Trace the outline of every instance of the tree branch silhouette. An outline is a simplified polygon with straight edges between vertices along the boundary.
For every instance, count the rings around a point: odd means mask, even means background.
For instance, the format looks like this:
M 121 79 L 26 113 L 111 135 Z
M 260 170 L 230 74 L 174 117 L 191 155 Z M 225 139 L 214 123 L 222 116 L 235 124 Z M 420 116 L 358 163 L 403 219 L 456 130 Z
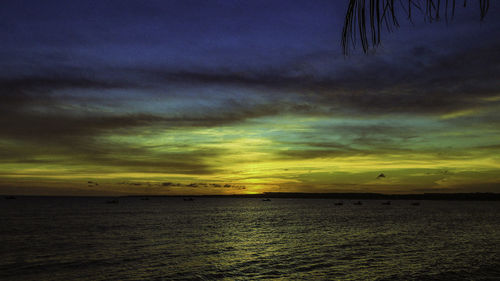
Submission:
M 342 33 L 342 46 L 344 55 L 348 55 L 350 49 L 356 47 L 358 38 L 365 54 L 372 48 L 377 47 L 381 41 L 381 30 L 385 27 L 386 30 L 390 32 L 399 27 L 398 14 L 402 10 L 406 15 L 407 19 L 411 22 L 415 10 L 421 14 L 427 22 L 439 21 L 443 16 L 447 22 L 454 18 L 455 10 L 456 6 L 462 4 L 462 0 L 361 0 L 349 0 Z M 480 15 L 481 22 L 485 17 L 489 8 L 490 0 L 476 0 L 479 1 Z M 467 6 L 468 0 L 463 0 L 463 7 Z

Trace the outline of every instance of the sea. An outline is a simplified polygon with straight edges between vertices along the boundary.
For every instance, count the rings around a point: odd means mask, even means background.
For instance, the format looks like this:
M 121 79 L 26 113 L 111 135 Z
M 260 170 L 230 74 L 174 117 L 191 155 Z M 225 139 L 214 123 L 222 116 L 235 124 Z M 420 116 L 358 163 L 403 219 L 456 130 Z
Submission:
M 93 197 L 19 197 L 9 200 L 0 198 L 0 280 L 279 280 L 500 280 L 500 201 L 420 201 L 418 207 L 413 201 L 393 200 L 389 206 L 378 200 L 364 200 L 361 205 L 354 205 L 358 200 L 343 200 L 343 206 L 335 199 L 295 199 L 274 198 L 266 202 L 259 198 L 196 198 L 190 202 L 181 197 L 125 197 L 115 198 Z

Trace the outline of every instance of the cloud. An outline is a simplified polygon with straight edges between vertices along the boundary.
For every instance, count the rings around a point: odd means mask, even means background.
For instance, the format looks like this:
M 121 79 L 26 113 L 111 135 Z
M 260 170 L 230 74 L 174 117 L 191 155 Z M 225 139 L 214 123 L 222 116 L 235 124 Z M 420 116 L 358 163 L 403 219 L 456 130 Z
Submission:
M 277 97 L 300 106 L 307 96 L 308 105 L 314 112 L 328 107 L 327 113 L 344 115 L 397 114 L 442 114 L 485 105 L 481 98 L 495 96 L 500 85 L 496 76 L 500 62 L 500 56 L 497 51 L 500 46 L 500 42 L 493 41 L 486 45 L 477 45 L 467 49 L 456 49 L 447 53 L 432 52 L 425 47 L 418 46 L 405 53 L 390 55 L 393 57 L 381 56 L 368 57 L 363 60 L 346 61 L 338 60 L 325 67 L 303 68 L 299 70 L 289 64 L 258 70 L 225 70 L 192 68 L 188 71 L 176 69 L 141 69 L 134 70 L 159 83 L 174 83 L 194 85 L 216 85 L 224 87 L 250 89 L 267 92 L 266 100 L 272 105 Z M 286 112 L 294 106 L 279 107 L 274 104 L 276 114 Z
M 409 190 L 409 192 L 426 193 L 457 193 L 480 192 L 489 192 L 500 193 L 500 181 L 494 182 L 479 182 L 473 183 L 457 184 L 445 187 L 438 186 L 426 188 L 414 188 Z
M 200 143 L 166 143 L 162 144 L 183 151 L 164 151 L 143 145 L 104 141 L 109 136 L 122 137 L 180 130 L 191 136 L 191 129 L 220 127 L 248 124 L 262 117 L 281 117 L 291 115 L 304 117 L 373 119 L 396 115 L 417 116 L 437 116 L 473 108 L 480 112 L 440 121 L 454 127 L 463 124 L 476 124 L 493 127 L 500 121 L 495 110 L 486 115 L 483 109 L 498 105 L 497 97 L 500 86 L 497 75 L 500 64 L 499 41 L 493 39 L 485 44 L 472 44 L 467 49 L 457 48 L 448 52 L 439 52 L 424 46 L 417 46 L 389 56 L 378 55 L 361 59 L 331 59 L 332 52 L 308 54 L 284 64 L 262 67 L 235 66 L 229 69 L 218 67 L 159 65 L 148 67 L 139 64 L 124 66 L 103 65 L 101 70 L 75 66 L 69 71 L 52 70 L 42 73 L 26 68 L 11 75 L 3 74 L 0 78 L 0 138 L 10 149 L 0 152 L 4 163 L 90 165 L 102 167 L 118 167 L 126 171 L 161 172 L 196 174 L 215 174 L 219 169 L 210 161 L 225 153 L 224 149 L 214 150 L 199 147 Z M 309 125 L 303 133 L 283 130 L 282 136 L 272 136 L 277 148 L 290 147 L 272 151 L 272 157 L 284 160 L 412 153 L 412 148 L 404 145 L 419 139 L 423 131 L 429 133 L 443 128 L 426 128 L 413 125 L 372 123 L 363 126 L 342 124 L 333 126 Z M 418 147 L 419 152 L 431 153 L 432 149 Z M 111 90 L 115 96 L 107 97 Z
M 376 56 L 354 61 L 336 60 L 325 66 L 315 61 L 311 67 L 296 62 L 262 69 L 241 69 L 231 70 L 191 67 L 188 71 L 170 66 L 146 68 L 142 66 L 113 68 L 113 75 L 108 74 L 111 68 L 84 74 L 90 70 L 83 68 L 62 73 L 29 74 L 0 78 L 0 106 L 2 118 L 12 120 L 11 125 L 23 132 L 35 132 L 40 135 L 64 133 L 75 134 L 93 134 L 106 129 L 138 127 L 154 124 L 165 127 L 211 127 L 242 122 L 254 118 L 287 114 L 297 114 L 307 116 L 371 116 L 396 114 L 431 115 L 447 114 L 462 110 L 484 108 L 492 105 L 484 100 L 496 95 L 500 84 L 496 76 L 500 62 L 500 56 L 497 51 L 500 43 L 494 42 L 487 45 L 443 54 L 429 51 L 424 47 L 417 47 L 392 58 Z M 177 100 L 189 107 L 152 113 L 145 108 L 126 113 L 135 100 L 152 102 Z M 114 98 L 99 97 L 99 91 L 125 90 Z M 142 96 L 131 97 L 126 94 L 130 90 L 139 91 Z M 207 87 L 215 87 L 215 91 L 196 95 L 192 92 L 206 91 Z M 232 93 L 245 91 L 247 95 L 237 95 Z M 184 92 L 191 93 L 189 97 L 181 98 Z M 15 129 L 8 127 L 5 133 Z M 422 61 L 420 57 L 425 55 L 426 59 Z M 70 91 L 75 94 L 61 94 Z
M 132 86 L 131 82 L 121 81 L 120 82 L 101 79 L 97 79 L 94 77 L 86 77 L 78 74 L 64 73 L 66 74 L 38 75 L 24 75 L 17 77 L 6 77 L 0 78 L 0 83 L 2 94 L 37 93 L 44 93 L 64 89 L 99 89 L 124 88 Z
M 92 187 L 99 186 L 99 184 L 97 182 L 93 181 L 87 181 L 87 183 L 88 187 Z
M 290 150 L 286 150 L 278 152 L 279 158 L 286 160 L 297 159 L 303 160 L 303 159 L 326 158 L 333 158 L 345 156 L 353 156 L 361 154 L 365 154 L 365 152 L 357 150 L 347 147 L 340 149 L 323 149 L 305 148 Z
M 91 135 L 87 136 L 80 134 L 64 136 L 62 134 L 39 136 L 33 133 L 31 138 L 25 135 L 21 138 L 11 138 L 7 145 L 10 149 L 0 152 L 2 163 L 21 164 L 41 164 L 58 166 L 64 164 L 71 173 L 87 172 L 91 171 L 96 174 L 113 172 L 117 171 L 137 173 L 171 173 L 194 174 L 207 174 L 216 173 L 218 169 L 210 164 L 210 160 L 225 152 L 221 149 L 205 149 L 194 146 L 184 150 L 174 151 L 162 151 L 148 145 L 120 143 L 104 140 Z M 176 144 L 171 144 L 174 148 Z

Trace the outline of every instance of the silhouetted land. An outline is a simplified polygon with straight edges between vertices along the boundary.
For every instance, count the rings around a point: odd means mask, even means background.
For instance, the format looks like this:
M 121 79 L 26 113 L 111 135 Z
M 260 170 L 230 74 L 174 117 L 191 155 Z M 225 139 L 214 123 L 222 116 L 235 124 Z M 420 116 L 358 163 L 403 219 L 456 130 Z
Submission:
M 391 194 L 369 193 L 292 193 L 276 193 L 266 193 L 262 196 L 273 198 L 318 198 L 347 199 L 358 199 L 392 200 L 500 200 L 500 193 L 435 193 L 413 194 Z
M 356 200 L 463 200 L 496 201 L 500 201 L 500 193 L 434 193 L 412 194 L 392 194 L 370 193 L 299 193 L 277 192 L 268 192 L 260 194 L 244 194 L 222 195 L 144 195 L 112 196 L 34 196 L 28 195 L 24 196 L 20 195 L 16 195 L 16 197 L 8 195 L 2 195 L 6 199 L 10 199 L 9 197 L 17 199 L 21 199 L 24 197 L 103 197 L 107 198 L 130 197 L 138 197 L 145 201 L 145 197 L 151 198 L 158 197 L 197 198 L 294 198 L 317 199 L 333 199 Z
M 434 193 L 412 194 L 392 194 L 370 193 L 298 193 L 276 192 L 267 192 L 260 194 L 249 194 L 227 195 L 185 195 L 165 196 L 157 196 L 159 197 L 172 197 L 217 198 L 298 198 L 321 199 L 341 199 L 372 200 L 473 200 L 496 201 L 500 201 L 500 193 Z M 158 197 L 156 196 L 149 196 L 152 197 Z

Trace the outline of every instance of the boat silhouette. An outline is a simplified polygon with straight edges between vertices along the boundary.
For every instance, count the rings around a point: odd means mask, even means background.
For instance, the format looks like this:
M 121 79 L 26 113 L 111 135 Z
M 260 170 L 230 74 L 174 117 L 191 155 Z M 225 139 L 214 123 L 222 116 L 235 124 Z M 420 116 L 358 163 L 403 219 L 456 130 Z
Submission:
M 391 201 L 385 201 L 387 202 L 383 202 L 382 205 L 391 205 Z
M 362 202 L 360 201 L 358 201 L 353 204 L 355 205 L 362 205 Z

